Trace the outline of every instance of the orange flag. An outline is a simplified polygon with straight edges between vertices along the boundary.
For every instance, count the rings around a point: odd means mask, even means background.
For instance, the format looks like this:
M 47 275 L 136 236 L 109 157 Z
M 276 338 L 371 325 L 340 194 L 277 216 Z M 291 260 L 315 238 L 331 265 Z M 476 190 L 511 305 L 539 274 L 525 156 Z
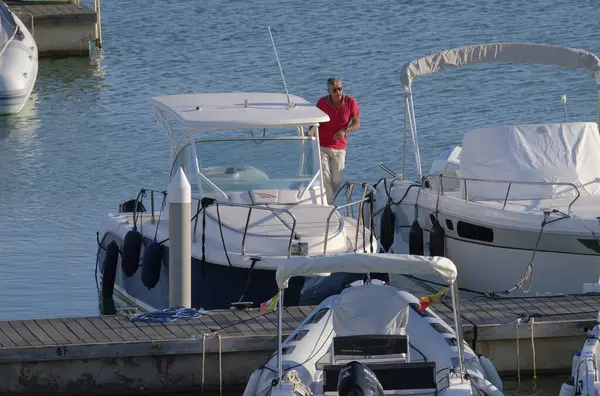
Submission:
M 433 295 L 421 296 L 419 299 L 420 306 L 419 307 L 419 311 L 423 311 L 441 297 L 447 290 L 447 288 L 445 288 Z

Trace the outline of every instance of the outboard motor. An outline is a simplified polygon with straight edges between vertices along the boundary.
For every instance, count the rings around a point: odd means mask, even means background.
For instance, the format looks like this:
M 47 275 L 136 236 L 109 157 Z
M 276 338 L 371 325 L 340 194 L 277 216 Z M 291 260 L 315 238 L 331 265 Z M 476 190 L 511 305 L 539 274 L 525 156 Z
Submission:
M 383 388 L 379 381 L 371 369 L 365 365 L 355 361 L 353 361 L 341 368 L 338 379 L 338 384 L 337 388 L 339 396 L 383 396 L 384 392 Z

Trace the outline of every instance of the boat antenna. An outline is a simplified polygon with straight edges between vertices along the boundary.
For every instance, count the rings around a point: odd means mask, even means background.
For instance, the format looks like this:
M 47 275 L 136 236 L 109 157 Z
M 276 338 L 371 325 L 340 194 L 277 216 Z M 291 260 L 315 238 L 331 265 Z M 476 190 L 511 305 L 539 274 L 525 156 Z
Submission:
M 271 30 L 270 26 L 268 26 L 268 28 L 271 40 L 278 64 L 282 78 L 288 102 L 288 106 L 293 109 L 296 105 L 291 102 L 287 86 L 282 68 L 278 55 Z
M 567 96 L 563 94 L 561 99 L 564 106 L 565 114 L 566 121 L 568 122 L 567 104 Z

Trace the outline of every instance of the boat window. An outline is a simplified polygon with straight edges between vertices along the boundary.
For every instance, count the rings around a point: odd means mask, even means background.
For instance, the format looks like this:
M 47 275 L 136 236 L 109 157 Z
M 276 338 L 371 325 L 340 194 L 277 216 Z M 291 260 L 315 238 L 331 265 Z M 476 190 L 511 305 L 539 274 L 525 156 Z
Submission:
M 287 346 L 282 348 L 282 353 L 283 355 L 290 354 L 294 351 L 295 347 L 296 346 Z
M 323 308 L 315 313 L 307 322 L 307 324 L 310 324 L 319 322 L 322 318 L 329 310 L 329 308 Z
M 170 178 L 172 178 L 176 172 L 179 167 L 181 167 L 185 174 L 191 186 L 192 190 L 197 190 L 198 187 L 195 174 L 195 167 L 193 159 L 193 156 L 190 143 L 188 144 L 178 153 L 175 160 L 172 165 L 171 174 Z
M 452 334 L 453 332 L 444 326 L 438 323 L 432 322 L 430 324 L 434 329 L 440 333 L 445 334 Z
M 283 189 L 298 190 L 306 188 L 317 174 L 320 168 L 318 141 L 314 138 L 297 136 L 295 131 L 288 130 L 287 133 L 270 133 L 264 136 L 260 133 L 255 132 L 254 136 L 235 137 L 209 138 L 198 140 L 195 144 L 200 171 L 210 182 L 202 179 L 202 188 L 205 193 L 217 192 L 211 182 L 224 192 L 237 191 L 275 189 Z M 318 181 L 311 186 L 320 186 Z
M 294 336 L 292 340 L 295 341 L 299 341 L 301 340 L 308 334 L 309 330 L 301 330 Z
M 460 237 L 465 238 L 477 240 L 487 242 L 493 242 L 493 230 L 490 228 L 477 225 L 469 223 L 462 221 L 458 221 L 457 226 L 457 232 Z

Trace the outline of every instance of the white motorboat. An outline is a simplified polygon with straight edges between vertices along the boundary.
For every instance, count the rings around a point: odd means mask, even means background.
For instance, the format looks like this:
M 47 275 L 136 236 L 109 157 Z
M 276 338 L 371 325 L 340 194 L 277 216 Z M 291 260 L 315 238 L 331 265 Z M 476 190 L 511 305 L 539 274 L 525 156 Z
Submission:
M 449 394 L 472 395 L 481 392 L 489 396 L 502 396 L 502 383 L 492 363 L 486 358 L 477 356 L 463 339 L 456 282 L 456 266 L 447 258 L 389 254 L 379 255 L 359 253 L 348 257 L 329 256 L 317 261 L 295 256 L 277 270 L 278 295 L 279 345 L 277 353 L 250 376 L 243 396 L 290 395 L 339 395 L 426 394 L 436 395 Z M 379 282 L 374 281 L 350 287 L 322 302 L 283 343 L 282 340 L 282 318 L 284 289 L 293 277 L 326 272 L 332 273 L 338 271 L 362 273 L 379 272 L 395 274 L 434 275 L 442 278 L 450 291 L 454 310 L 454 329 L 444 322 L 431 308 L 423 307 L 415 296 Z M 362 387 L 365 382 L 374 385 L 379 381 L 382 389 L 378 385 L 366 390 Z M 364 393 L 352 393 L 347 390 L 361 388 Z
M 321 176 L 320 149 L 318 143 L 318 124 L 329 119 L 321 110 L 300 97 L 278 93 L 232 92 L 158 96 L 150 101 L 169 138 L 171 157 L 171 179 L 180 168 L 189 180 L 192 192 L 192 306 L 206 309 L 229 308 L 232 303 L 257 306 L 276 293 L 275 271 L 287 258 L 300 255 L 310 257 L 333 254 L 378 251 L 377 243 L 366 226 L 340 210 L 372 203 L 372 197 L 366 189 L 362 198 L 335 207 L 327 205 Z M 115 291 L 123 299 L 144 310 L 168 309 L 168 254 L 169 244 L 168 193 L 143 188 L 136 199 L 121 205 L 120 212 L 105 216 L 100 230 L 97 264 L 103 277 L 103 295 L 108 298 Z M 359 278 L 355 273 L 340 276 L 314 279 L 323 280 L 305 287 L 302 277 L 295 280 L 286 301 L 290 306 L 319 301 Z
M 577 395 L 586 396 L 594 396 L 598 394 L 598 388 L 600 384 L 599 358 L 600 354 L 600 315 L 599 313 L 596 325 L 592 329 L 587 331 L 587 337 L 581 350 L 574 354 L 572 364 L 572 371 L 567 381 L 560 388 L 559 396 L 573 396 Z
M 569 122 L 528 125 L 499 125 L 469 131 L 464 134 L 462 145 L 441 154 L 427 175 L 422 172 L 413 103 L 412 84 L 416 78 L 448 68 L 490 62 L 519 62 L 577 68 L 592 73 L 600 93 L 600 60 L 593 54 L 583 50 L 538 44 L 492 43 L 445 50 L 407 63 L 401 73 L 405 91 L 406 121 L 411 130 L 418 180 L 404 180 L 403 173 L 383 180 L 376 186 L 376 223 L 381 230 L 378 235 L 384 251 L 401 252 L 408 246 L 410 253 L 449 257 L 458 265 L 460 286 L 478 291 L 505 295 L 581 293 L 584 283 L 596 283 L 600 276 L 600 211 L 600 138 L 597 122 Z
M 4 2 L 0 1 L 0 114 L 15 114 L 21 111 L 30 96 L 36 81 L 38 70 L 38 55 L 37 46 L 33 37 L 20 19 L 8 8 Z

